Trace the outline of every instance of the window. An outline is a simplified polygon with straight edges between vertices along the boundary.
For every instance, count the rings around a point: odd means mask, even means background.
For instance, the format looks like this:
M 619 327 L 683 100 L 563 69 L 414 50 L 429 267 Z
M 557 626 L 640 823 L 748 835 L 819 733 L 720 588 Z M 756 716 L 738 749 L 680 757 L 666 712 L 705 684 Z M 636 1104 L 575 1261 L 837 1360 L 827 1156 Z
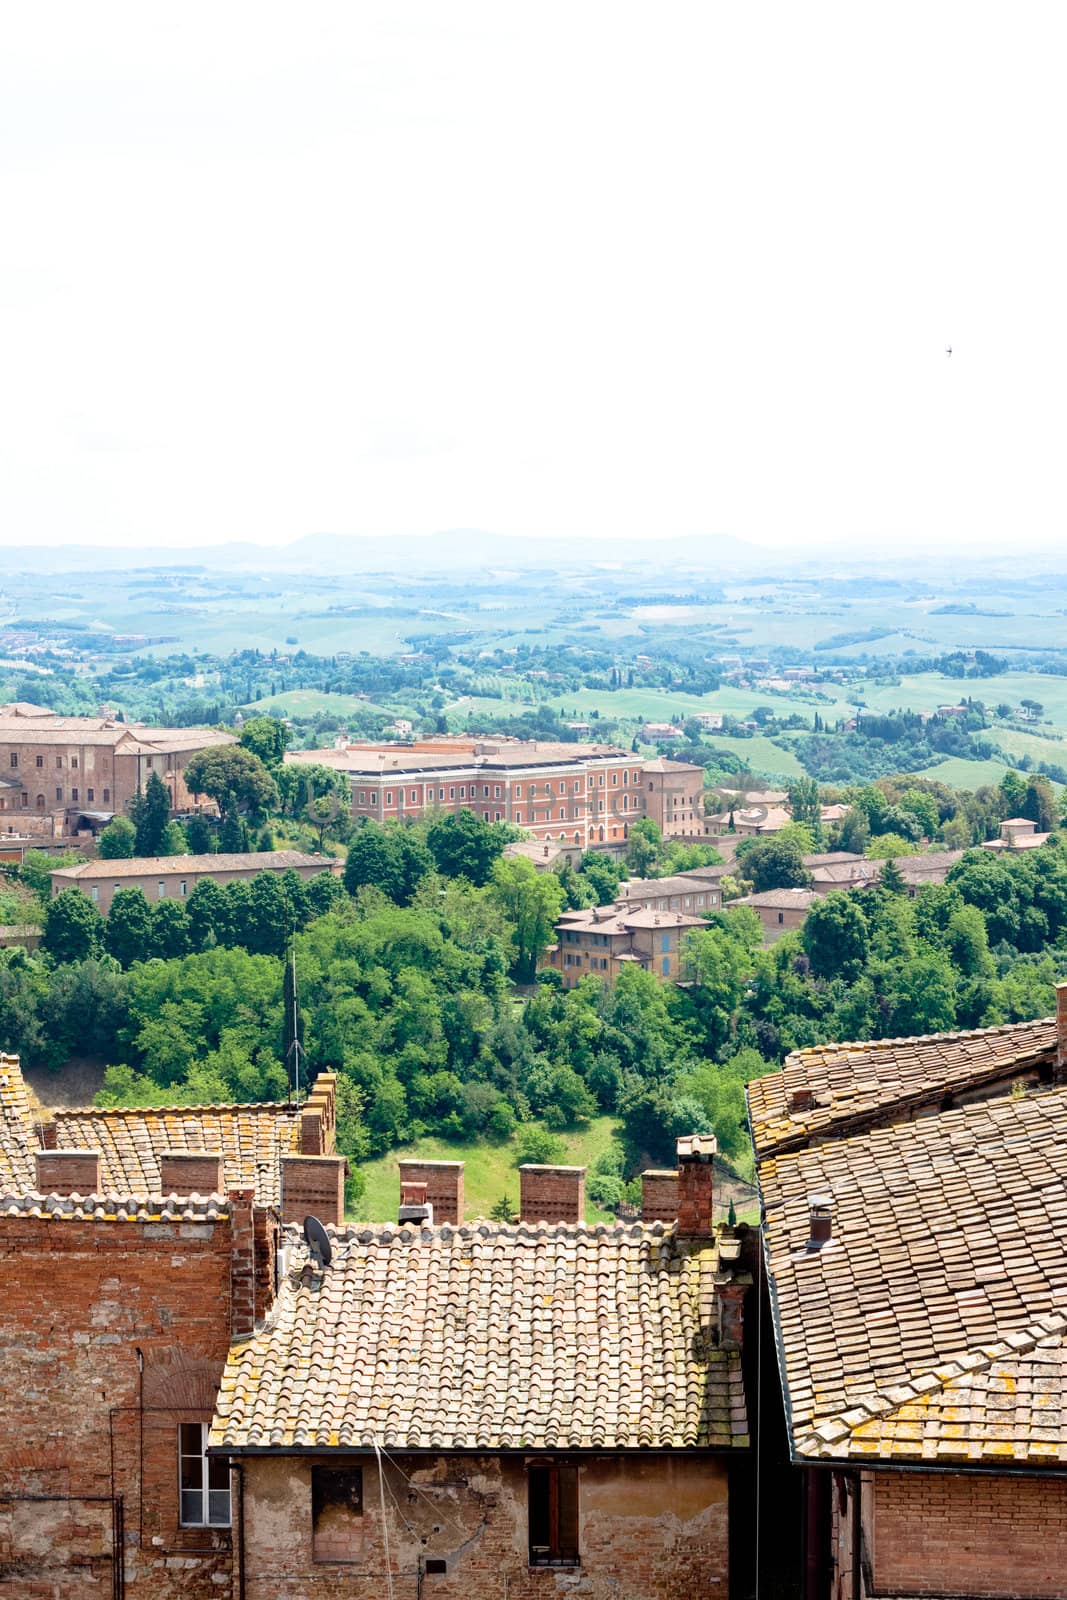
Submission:
M 414 789 L 410 789 L 410 804 L 416 804 L 417 791 Z
M 93 902 L 97 902 L 99 898 L 99 888 L 96 884 L 91 887 L 91 898 Z
M 61 769 L 63 765 L 63 759 L 61 755 L 57 755 L 55 758 L 55 765 L 57 769 Z
M 186 897 L 187 893 L 187 880 L 180 880 L 179 890 L 180 894 L 180 897 Z
M 498 800 L 501 796 L 501 787 L 498 785 L 494 785 L 494 798 Z
M 166 895 L 166 885 L 164 880 L 159 880 L 157 884 L 157 897 L 162 900 Z
M 521 826 L 522 822 L 522 811 L 516 811 L 514 815 L 514 820 L 516 824 Z
M 70 764 L 72 769 L 77 769 L 79 764 L 77 755 L 71 758 Z
M 501 814 L 498 810 L 494 814 L 494 819 L 497 823 L 501 821 Z
M 489 785 L 483 785 L 483 798 L 488 798 L 490 793 Z
M 449 787 L 449 799 L 454 801 L 456 797 L 456 790 L 454 785 Z M 442 798 L 443 796 L 443 790 L 442 792 Z
M 466 785 L 460 787 L 460 799 L 466 799 Z M 473 789 L 472 791 L 472 799 L 473 797 Z
M 532 1566 L 570 1566 L 579 1564 L 578 1537 L 578 1472 L 577 1467 L 558 1465 L 528 1467 L 528 1503 L 529 1559 Z
M 35 762 L 37 768 L 43 768 L 44 762 L 43 755 L 39 754 L 36 757 L 36 764 Z
M 109 788 L 105 787 L 102 793 L 103 802 L 105 805 L 110 803 L 110 792 Z
M 20 798 L 21 808 L 28 808 L 28 804 L 29 798 L 27 793 L 23 792 Z
M 612 772 L 611 777 L 612 786 L 617 786 L 618 782 L 618 776 L 617 772 Z
M 386 805 L 391 806 L 393 802 L 393 796 L 392 791 L 387 791 L 385 795 L 385 801 Z
M 777 920 L 779 925 L 784 925 L 784 912 L 778 912 L 777 916 Z
M 13 768 L 17 768 L 19 764 L 18 752 L 12 752 L 10 755 L 10 766 Z
M 91 804 L 95 801 L 95 792 L 93 788 L 87 788 L 87 802 Z
M 362 805 L 366 803 L 366 791 L 359 791 L 358 799 L 358 803 Z
M 146 765 L 150 770 L 153 766 L 153 757 L 150 755 L 146 757 Z
M 522 784 L 516 784 L 514 793 L 516 799 L 520 799 L 522 796 Z
M 629 772 L 628 770 L 623 773 L 623 782 L 624 786 L 629 786 L 630 776 Z
M 564 795 L 566 792 L 566 785 L 564 781 L 559 781 L 559 791 L 560 795 Z
M 207 1457 L 208 1425 L 197 1422 L 180 1424 L 178 1432 L 179 1450 L 180 1524 L 184 1526 L 229 1526 L 231 1522 L 230 1495 L 230 1474 L 228 1462 L 222 1458 Z
M 79 799 L 79 791 L 77 785 L 71 789 L 71 798 L 73 803 L 78 803 Z
M 560 820 L 566 820 L 566 812 L 564 807 L 561 807 L 559 814 Z
M 667 952 L 670 947 L 670 937 L 668 933 L 663 933 L 661 937 L 661 952 Z
M 62 802 L 63 798 L 63 790 L 61 786 L 57 786 L 55 793 L 57 802 Z
M 312 1468 L 312 1502 L 313 1560 L 317 1562 L 355 1562 L 362 1559 L 363 1531 L 363 1475 L 361 1469 L 337 1469 L 317 1466 Z
M 661 968 L 663 976 L 669 976 L 670 970 L 670 960 L 669 956 L 664 956 L 662 959 Z

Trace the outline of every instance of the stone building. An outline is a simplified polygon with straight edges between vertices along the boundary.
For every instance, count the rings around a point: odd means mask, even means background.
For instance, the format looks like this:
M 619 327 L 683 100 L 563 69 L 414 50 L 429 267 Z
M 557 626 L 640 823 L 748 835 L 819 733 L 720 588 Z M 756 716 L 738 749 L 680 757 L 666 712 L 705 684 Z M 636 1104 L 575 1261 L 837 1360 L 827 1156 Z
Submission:
M 789 1457 L 801 1473 L 803 1494 L 795 1523 L 779 1522 L 776 1538 L 792 1545 L 807 1600 L 861 1600 L 862 1596 L 1062 1597 L 1067 1566 L 1067 1361 L 1067 985 L 1059 986 L 1057 1018 L 965 1033 L 804 1049 L 747 1091 L 765 1225 L 768 1306 L 782 1378 Z
M 564 912 L 556 925 L 557 942 L 546 949 L 541 966 L 561 972 L 564 988 L 574 987 L 583 976 L 594 974 L 613 984 L 626 965 L 636 965 L 666 981 L 676 981 L 684 975 L 685 939 L 692 930 L 704 926 L 702 915 L 676 911 L 628 908 L 619 904 Z
M 236 1343 L 222 1381 L 209 1451 L 241 1467 L 238 1577 L 245 1600 L 419 1595 L 447 1600 L 527 1599 L 564 1592 L 642 1600 L 729 1593 L 731 1462 L 747 1450 L 748 1429 L 742 1369 L 743 1301 L 750 1283 L 740 1237 L 713 1229 L 712 1139 L 693 1138 L 679 1143 L 675 1220 L 591 1228 L 581 1221 L 581 1181 L 576 1169 L 525 1168 L 520 1223 L 440 1224 L 426 1202 L 426 1184 L 406 1182 L 399 1226 L 360 1226 L 331 1231 L 328 1263 L 301 1249 L 291 1257 L 270 1322 L 252 1340 Z
M 81 890 L 104 916 L 108 914 L 114 894 L 121 889 L 140 889 L 150 901 L 169 899 L 186 900 L 198 883 L 206 879 L 224 886 L 230 883 L 249 881 L 264 872 L 280 874 L 293 870 L 303 881 L 325 872 L 341 873 L 344 864 L 336 857 L 292 850 L 107 859 L 100 858 L 58 869 L 50 874 L 52 898 L 70 887 Z
M 63 717 L 39 706 L 0 706 L 0 830 L 8 813 L 22 831 L 44 838 L 90 837 L 114 815 L 123 813 L 154 772 L 168 788 L 173 810 L 189 809 L 195 803 L 183 780 L 184 769 L 193 755 L 206 748 L 235 743 L 232 735 L 215 730 L 150 728 L 105 717 Z

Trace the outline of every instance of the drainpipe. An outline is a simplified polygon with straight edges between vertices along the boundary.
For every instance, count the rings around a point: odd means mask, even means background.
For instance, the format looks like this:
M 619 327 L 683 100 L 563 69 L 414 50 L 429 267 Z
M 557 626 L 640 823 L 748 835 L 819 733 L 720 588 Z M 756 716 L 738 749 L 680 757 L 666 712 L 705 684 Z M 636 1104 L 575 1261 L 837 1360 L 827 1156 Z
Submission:
M 862 1552 L 861 1548 L 862 1530 L 861 1499 L 861 1476 L 857 1471 L 852 1478 L 851 1534 L 852 1578 L 852 1600 L 862 1600 Z

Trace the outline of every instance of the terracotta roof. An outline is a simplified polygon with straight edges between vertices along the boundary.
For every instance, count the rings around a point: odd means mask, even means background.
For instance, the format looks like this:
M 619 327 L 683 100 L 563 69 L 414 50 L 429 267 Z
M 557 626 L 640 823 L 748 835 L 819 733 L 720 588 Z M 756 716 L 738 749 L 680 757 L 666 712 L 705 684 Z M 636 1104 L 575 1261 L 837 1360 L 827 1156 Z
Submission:
M 766 1249 L 795 1456 L 954 1465 L 1039 1466 L 1067 1461 L 1063 1336 L 1067 1328 L 1067 1089 L 1057 1088 L 998 1099 L 795 1152 L 769 1156 L 760 1165 Z M 830 1242 L 809 1248 L 809 1196 L 827 1195 L 832 1215 Z
M 898 858 L 896 863 L 904 878 L 923 876 L 938 872 L 946 873 L 962 859 L 964 854 L 963 849 L 937 852 L 932 851 Z
M 628 903 L 645 899 L 652 899 L 699 894 L 715 893 L 718 889 L 715 880 L 710 878 L 698 879 L 682 875 L 674 875 L 666 878 L 641 880 L 628 880 L 619 884 L 618 899 Z
M 782 1070 L 753 1081 L 748 1087 L 749 1117 L 758 1157 L 906 1115 L 920 1105 L 971 1087 L 986 1086 L 1020 1072 L 1051 1069 L 1056 1043 L 1055 1019 L 1042 1020 L 964 1032 L 865 1042 L 813 1046 L 790 1054 Z
M 665 757 L 659 757 L 641 763 L 642 771 L 661 774 L 668 773 L 680 774 L 686 772 L 703 774 L 703 768 L 694 764 L 679 761 L 675 761 Z M 668 725 L 651 724 L 656 727 Z
M 212 1223 L 229 1215 L 228 1203 L 223 1196 L 166 1197 L 105 1194 L 88 1197 L 45 1195 L 30 1191 L 19 1195 L 0 1194 L 0 1217 L 25 1216 L 55 1220 L 134 1221 L 161 1222 Z
M 54 871 L 51 878 L 77 880 L 110 879 L 147 876 L 179 876 L 184 873 L 198 873 L 252 871 L 283 871 L 289 868 L 320 867 L 324 869 L 337 867 L 338 859 L 332 856 L 291 850 L 133 858 L 98 858 Z
M 101 1184 L 105 1191 L 121 1194 L 151 1195 L 158 1190 L 160 1154 L 170 1151 L 222 1152 L 226 1187 L 255 1186 L 257 1204 L 279 1204 L 280 1158 L 291 1150 L 299 1112 L 283 1103 L 131 1109 L 57 1109 L 50 1113 L 56 1124 L 57 1149 L 98 1149 L 101 1153 Z
M 743 904 L 757 909 L 806 910 L 820 897 L 813 889 L 796 887 L 797 888 L 782 888 L 755 893 L 740 898 L 731 904 Z
M 22 1075 L 18 1057 L 0 1054 L 0 1192 L 21 1192 L 32 1187 L 35 1180 L 35 1159 L 33 1153 L 37 1143 L 32 1133 L 32 1115 L 28 1090 Z
M 285 1281 L 267 1327 L 231 1350 L 212 1423 L 211 1445 L 236 1451 L 348 1448 L 527 1449 L 724 1448 L 749 1444 L 739 1352 L 717 1346 L 701 1326 L 713 1321 L 718 1248 L 712 1239 L 680 1239 L 661 1223 L 608 1226 L 483 1223 L 455 1228 L 367 1227 L 335 1231 L 332 1266 L 318 1271 L 301 1254 Z

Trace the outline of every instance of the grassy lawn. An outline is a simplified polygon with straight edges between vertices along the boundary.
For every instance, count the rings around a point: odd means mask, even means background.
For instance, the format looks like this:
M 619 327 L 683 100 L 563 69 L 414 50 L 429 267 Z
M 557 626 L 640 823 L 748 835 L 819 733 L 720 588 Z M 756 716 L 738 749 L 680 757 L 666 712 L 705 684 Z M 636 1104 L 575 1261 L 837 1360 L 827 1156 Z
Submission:
M 519 1186 L 515 1139 L 502 1143 L 479 1141 L 464 1144 L 427 1136 L 409 1145 L 395 1149 L 379 1159 L 364 1164 L 361 1169 L 366 1180 L 366 1192 L 358 1210 L 358 1220 L 382 1222 L 396 1221 L 400 1192 L 398 1166 L 399 1159 L 464 1160 L 465 1210 L 467 1219 L 488 1216 L 494 1203 L 506 1194 L 518 1210 Z M 567 1150 L 562 1164 L 591 1167 L 596 1158 L 608 1147 L 619 1124 L 613 1117 L 602 1116 L 592 1120 L 584 1131 L 561 1135 Z M 586 1221 L 614 1221 L 613 1217 L 587 1202 Z

